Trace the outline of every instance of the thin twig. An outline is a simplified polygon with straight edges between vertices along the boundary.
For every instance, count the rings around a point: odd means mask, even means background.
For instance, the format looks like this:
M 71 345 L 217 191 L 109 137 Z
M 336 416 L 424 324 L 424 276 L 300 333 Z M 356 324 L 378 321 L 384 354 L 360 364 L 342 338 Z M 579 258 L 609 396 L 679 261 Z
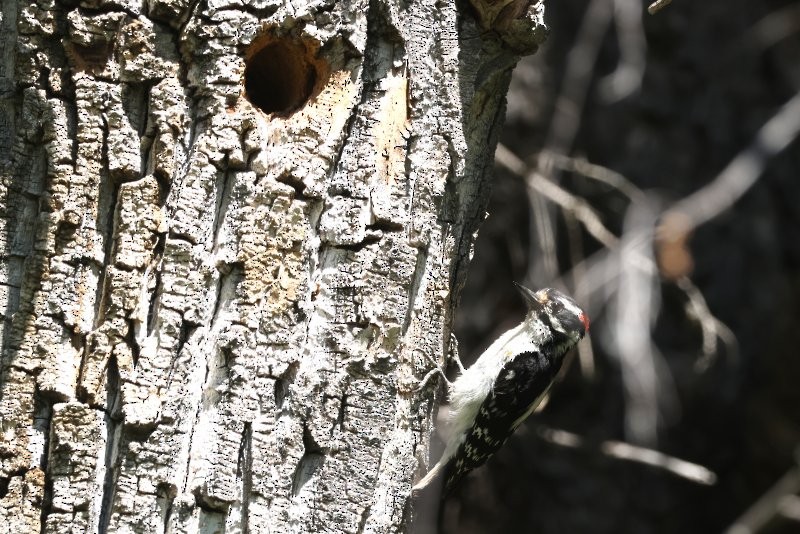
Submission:
M 529 187 L 571 213 L 584 224 L 590 234 L 608 248 L 615 248 L 620 240 L 604 226 L 600 218 L 586 201 L 573 195 L 555 183 L 549 180 L 537 171 L 529 172 L 526 164 L 503 145 L 499 144 L 495 154 L 496 162 L 515 174 L 525 177 Z
M 527 182 L 530 187 L 562 208 L 571 212 L 577 219 L 583 223 L 589 233 L 608 248 L 614 248 L 618 245 L 619 239 L 605 227 L 600 218 L 588 202 L 581 198 L 575 196 L 537 172 L 532 172 L 527 177 Z
M 592 447 L 582 435 L 541 425 L 537 429 L 537 435 L 543 440 L 560 446 L 578 449 L 592 449 L 600 451 L 607 456 L 621 460 L 644 464 L 659 469 L 663 470 L 697 484 L 712 485 L 716 483 L 717 477 L 715 473 L 704 466 L 675 457 L 656 450 L 613 440 L 602 441 L 597 445 Z
M 731 330 L 712 314 L 699 288 L 687 277 L 683 276 L 676 280 L 676 285 L 688 296 L 687 307 L 689 316 L 693 318 L 700 324 L 703 338 L 702 348 L 703 354 L 695 363 L 695 368 L 698 372 L 702 372 L 709 368 L 713 362 L 715 356 L 719 353 L 717 341 L 721 339 L 726 345 L 728 355 L 734 359 L 738 358 L 738 344 Z
M 578 173 L 583 176 L 608 185 L 625 195 L 630 201 L 637 202 L 644 201 L 645 196 L 643 192 L 622 174 L 603 166 L 594 164 L 583 158 L 577 158 L 551 153 L 543 152 L 540 157 L 550 158 L 553 165 L 565 171 Z M 517 174 L 523 175 L 524 171 Z
M 788 495 L 793 495 L 800 492 L 800 469 L 796 466 L 791 469 L 755 503 L 726 530 L 724 534 L 754 534 L 758 532 L 770 522 L 779 510 L 783 498 Z
M 526 188 L 531 208 L 531 235 L 537 238 L 530 250 L 529 267 L 534 267 L 534 272 L 529 272 L 526 278 L 533 279 L 551 279 L 556 277 L 559 271 L 556 244 L 556 230 L 552 213 L 552 208 L 543 197 L 530 188 Z
M 608 31 L 613 13 L 613 3 L 609 0 L 591 0 L 585 11 L 575 44 L 568 53 L 565 74 L 555 106 L 555 111 L 548 134 L 546 145 L 548 151 L 561 154 L 568 154 L 571 150 L 579 125 L 597 57 L 599 53 L 603 39 Z
M 663 469 L 681 477 L 699 484 L 710 485 L 715 484 L 717 477 L 714 472 L 701 465 L 670 456 L 655 450 L 632 445 L 624 442 L 612 441 L 606 441 L 601 445 L 601 449 L 610 456 L 622 459 L 641 463 Z
M 672 0 L 657 0 L 649 5 L 647 10 L 650 15 L 653 15 L 671 3 Z

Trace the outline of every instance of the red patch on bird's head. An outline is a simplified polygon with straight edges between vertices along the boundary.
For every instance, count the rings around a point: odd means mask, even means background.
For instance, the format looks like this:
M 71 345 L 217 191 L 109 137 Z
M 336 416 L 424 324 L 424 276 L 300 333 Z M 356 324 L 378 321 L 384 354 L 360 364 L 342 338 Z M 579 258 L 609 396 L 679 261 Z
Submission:
M 581 313 L 579 317 L 585 328 L 586 333 L 587 332 L 589 331 L 590 321 L 588 317 L 585 313 Z

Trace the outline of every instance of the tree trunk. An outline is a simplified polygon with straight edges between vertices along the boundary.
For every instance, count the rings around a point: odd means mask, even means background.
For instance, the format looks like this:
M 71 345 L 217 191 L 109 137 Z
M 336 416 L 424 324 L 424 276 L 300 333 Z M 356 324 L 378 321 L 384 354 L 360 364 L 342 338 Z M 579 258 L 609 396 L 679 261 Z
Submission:
M 502 2 L 462 6 L 434 0 L 321 2 L 182 0 L 2 0 L 0 51 L 0 147 L 3 195 L 4 281 L 0 470 L 0 516 L 12 532 L 403 532 L 411 521 L 410 483 L 424 471 L 435 400 L 432 387 L 419 391 L 418 381 L 447 350 L 452 313 L 488 195 L 487 165 L 491 161 L 511 68 L 521 53 L 533 51 L 543 36 L 542 6 Z

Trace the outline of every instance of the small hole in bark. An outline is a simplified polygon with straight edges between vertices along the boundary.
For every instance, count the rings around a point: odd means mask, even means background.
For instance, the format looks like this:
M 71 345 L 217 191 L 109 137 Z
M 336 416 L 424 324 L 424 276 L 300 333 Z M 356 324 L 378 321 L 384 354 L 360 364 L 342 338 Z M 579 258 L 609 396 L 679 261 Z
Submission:
M 253 42 L 246 55 L 245 74 L 245 90 L 247 99 L 264 112 L 286 115 L 297 110 L 309 100 L 325 74 L 327 64 L 314 57 L 317 47 L 314 42 L 288 37 L 280 37 L 265 35 Z
M 11 478 L 10 476 L 6 477 L 0 477 L 0 498 L 4 498 L 8 494 Z

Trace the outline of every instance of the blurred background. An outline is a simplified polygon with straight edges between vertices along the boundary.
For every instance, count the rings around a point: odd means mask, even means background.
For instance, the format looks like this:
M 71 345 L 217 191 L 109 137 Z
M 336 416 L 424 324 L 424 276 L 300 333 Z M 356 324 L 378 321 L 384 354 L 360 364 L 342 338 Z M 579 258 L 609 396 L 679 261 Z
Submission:
M 800 147 L 800 2 L 780 0 L 673 1 L 651 15 L 642 0 L 552 0 L 545 3 L 550 36 L 542 49 L 515 68 L 488 219 L 482 226 L 454 325 L 463 361 L 468 366 L 493 339 L 521 320 L 525 309 L 511 282 L 566 289 L 590 313 L 591 333 L 574 354 L 546 407 L 528 420 L 486 466 L 474 472 L 445 502 L 440 520 L 446 533 L 800 533 L 800 475 L 797 452 L 800 439 Z M 417 533 L 435 532 L 433 520 L 418 522 Z M 435 514 L 435 502 L 424 513 Z

